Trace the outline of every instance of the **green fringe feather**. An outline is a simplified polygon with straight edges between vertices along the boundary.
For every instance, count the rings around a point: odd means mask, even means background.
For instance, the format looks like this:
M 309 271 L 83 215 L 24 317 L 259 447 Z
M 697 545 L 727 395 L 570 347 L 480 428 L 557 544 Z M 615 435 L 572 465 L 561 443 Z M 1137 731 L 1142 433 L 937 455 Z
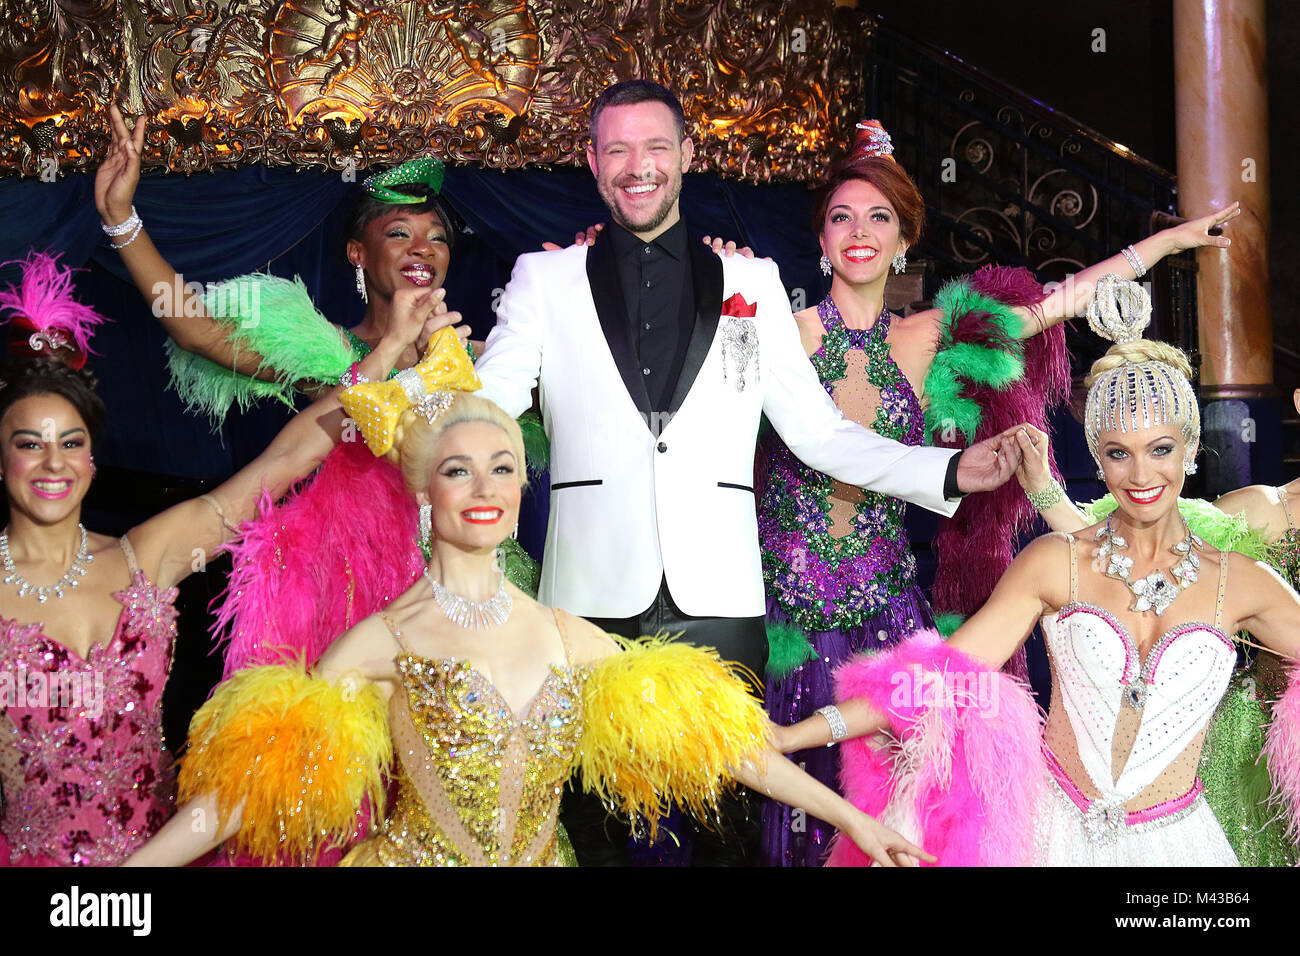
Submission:
M 945 638 L 950 637 L 964 622 L 967 616 L 957 613 L 939 613 L 934 616 L 936 630 Z
M 528 473 L 533 476 L 539 475 L 549 465 L 550 443 L 539 414 L 535 411 L 529 410 L 520 415 L 517 421 L 521 429 L 523 439 Z
M 354 352 L 333 324 L 317 311 L 302 281 L 255 273 L 208 286 L 203 300 L 209 315 L 228 328 L 227 341 L 238 353 L 247 350 L 262 358 L 259 370 L 274 369 L 276 381 L 254 380 L 167 343 L 172 385 L 190 409 L 206 413 L 217 428 L 236 403 L 242 411 L 258 400 L 269 398 L 293 407 L 294 386 L 302 380 L 334 384 L 355 360 Z
M 792 624 L 767 621 L 766 628 L 769 646 L 767 673 L 773 680 L 782 680 L 802 664 L 815 658 L 816 652 L 806 634 L 799 628 Z
M 961 432 L 967 444 L 974 441 L 983 413 L 977 402 L 962 395 L 972 385 L 1003 389 L 1020 377 L 1024 372 L 1023 349 L 1019 342 L 1022 323 L 1009 306 L 974 291 L 968 279 L 960 278 L 946 284 L 935 298 L 935 305 L 944 313 L 939 345 L 924 383 L 923 394 L 927 403 L 924 415 L 926 433 L 930 440 L 951 444 L 956 436 L 943 433 L 954 427 Z M 969 342 L 952 343 L 952 329 L 957 317 L 973 310 L 980 310 L 990 314 L 992 323 L 1002 328 L 1013 343 L 1013 352 Z
M 1225 513 L 1206 500 L 1181 498 L 1178 503 L 1180 512 L 1191 530 L 1215 549 L 1235 551 L 1246 555 L 1254 560 L 1266 561 L 1268 547 L 1263 530 L 1250 526 L 1243 515 L 1233 515 Z M 1101 522 L 1116 509 L 1117 503 L 1113 495 L 1109 494 L 1088 504 L 1079 505 L 1090 524 Z

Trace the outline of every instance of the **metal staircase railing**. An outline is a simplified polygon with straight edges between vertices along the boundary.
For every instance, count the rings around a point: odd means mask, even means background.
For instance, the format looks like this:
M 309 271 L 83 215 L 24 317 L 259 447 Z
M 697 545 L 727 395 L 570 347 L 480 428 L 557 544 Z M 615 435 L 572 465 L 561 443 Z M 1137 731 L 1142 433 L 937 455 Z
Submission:
M 1123 146 L 944 51 L 895 30 L 879 18 L 865 19 L 870 36 L 867 66 L 868 114 L 880 119 L 893 138 L 896 159 L 914 176 L 927 203 L 926 232 L 916 253 L 935 262 L 934 282 L 991 263 L 1028 266 L 1043 281 L 1058 281 L 1169 224 L 1176 215 L 1177 178 Z M 1146 277 L 1153 299 L 1152 335 L 1178 345 L 1197 361 L 1195 258 L 1186 253 L 1168 258 Z M 1084 369 L 1105 347 L 1083 327 L 1068 336 L 1077 369 Z

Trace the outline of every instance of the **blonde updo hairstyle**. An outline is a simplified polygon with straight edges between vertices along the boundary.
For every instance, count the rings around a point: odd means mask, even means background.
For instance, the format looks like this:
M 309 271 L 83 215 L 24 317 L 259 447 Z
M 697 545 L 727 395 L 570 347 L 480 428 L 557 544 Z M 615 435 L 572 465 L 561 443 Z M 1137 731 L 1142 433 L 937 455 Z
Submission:
M 1114 344 L 1092 366 L 1085 383 L 1089 390 L 1085 416 L 1085 429 L 1090 452 L 1100 466 L 1098 447 L 1100 433 L 1104 431 L 1126 432 L 1159 425 L 1173 425 L 1179 429 L 1189 454 L 1199 447 L 1201 428 L 1199 405 L 1191 385 L 1192 368 L 1187 356 L 1180 349 L 1160 341 L 1139 339 Z
M 496 425 L 505 433 L 510 451 L 514 454 L 521 488 L 528 484 L 523 437 L 518 423 L 496 404 L 486 399 L 467 392 L 453 392 L 453 404 L 430 424 L 423 414 L 411 408 L 404 412 L 397 422 L 393 446 L 386 457 L 400 468 L 405 486 L 413 494 L 427 490 L 435 467 L 434 455 L 441 436 L 450 427 L 469 422 L 486 422 Z

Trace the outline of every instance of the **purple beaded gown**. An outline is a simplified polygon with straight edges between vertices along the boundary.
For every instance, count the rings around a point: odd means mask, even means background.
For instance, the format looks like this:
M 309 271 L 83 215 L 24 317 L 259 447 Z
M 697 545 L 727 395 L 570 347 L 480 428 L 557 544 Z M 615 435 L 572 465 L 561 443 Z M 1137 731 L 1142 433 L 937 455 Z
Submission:
M 785 726 L 803 720 L 834 700 L 832 672 L 852 654 L 892 645 L 919 628 L 933 627 L 931 608 L 916 582 L 916 564 L 903 525 L 906 504 L 901 500 L 843 484 L 802 464 L 775 434 L 769 433 L 760 447 L 758 472 L 766 476 L 757 510 L 769 627 L 796 626 L 809 640 L 817 655 L 783 676 L 767 675 L 767 709 L 772 720 Z M 811 360 L 825 388 L 847 417 L 909 446 L 923 444 L 923 413 L 916 393 L 890 356 L 888 337 L 892 317 L 887 309 L 869 330 L 847 330 L 829 295 L 817 308 L 826 333 Z M 822 863 L 835 827 L 775 801 L 763 802 L 763 864 L 771 866 L 817 866 Z M 838 748 L 821 748 L 790 754 L 790 758 L 812 776 L 838 792 Z

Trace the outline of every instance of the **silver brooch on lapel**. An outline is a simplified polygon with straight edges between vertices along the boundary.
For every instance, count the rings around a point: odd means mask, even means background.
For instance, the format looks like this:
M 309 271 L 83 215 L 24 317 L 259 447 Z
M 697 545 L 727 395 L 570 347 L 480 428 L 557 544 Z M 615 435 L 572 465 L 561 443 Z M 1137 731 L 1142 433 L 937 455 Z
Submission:
M 723 323 L 723 362 L 724 380 L 734 380 L 736 391 L 743 391 L 746 385 L 746 372 L 752 362 L 755 377 L 759 376 L 759 342 L 756 324 L 753 319 L 756 314 L 756 305 L 749 304 L 739 292 L 724 301 L 721 312 Z

